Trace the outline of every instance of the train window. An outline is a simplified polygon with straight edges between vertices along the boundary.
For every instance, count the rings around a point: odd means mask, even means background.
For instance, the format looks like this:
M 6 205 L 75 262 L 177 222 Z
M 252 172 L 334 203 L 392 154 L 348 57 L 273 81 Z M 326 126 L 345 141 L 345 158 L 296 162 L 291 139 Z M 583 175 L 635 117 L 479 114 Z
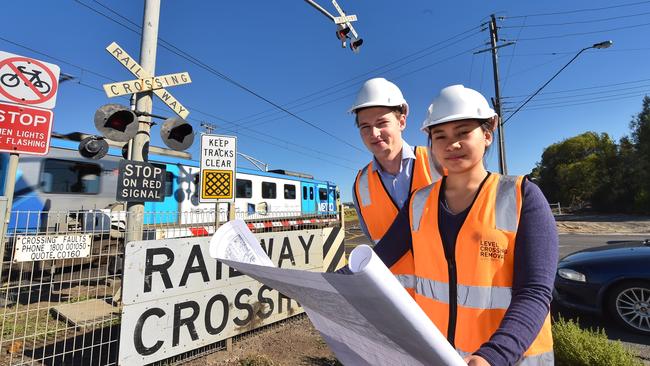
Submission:
M 314 199 L 314 192 L 313 187 L 309 187 L 309 199 L 312 200 Z
M 275 199 L 276 197 L 276 183 L 266 182 L 262 181 L 262 198 L 267 199 Z
M 40 185 L 44 193 L 71 193 L 98 194 L 101 174 L 101 169 L 100 165 L 90 163 L 52 159 L 45 159 L 43 165 L 43 170 L 41 176 Z
M 287 199 L 295 199 L 296 197 L 296 186 L 294 185 L 284 184 L 284 198 Z
M 173 192 L 173 182 L 175 178 L 174 174 L 170 172 L 166 172 L 165 183 L 165 197 L 168 197 L 172 196 Z
M 251 198 L 252 196 L 252 182 L 251 180 L 241 179 L 236 179 L 236 198 Z
M 305 186 L 301 187 L 303 188 L 303 192 L 302 197 L 303 199 L 307 199 L 307 195 L 308 195 L 307 191 L 307 187 Z
M 325 188 L 320 188 L 318 191 L 319 196 L 319 200 L 322 201 L 327 201 L 328 197 L 327 193 L 327 189 Z

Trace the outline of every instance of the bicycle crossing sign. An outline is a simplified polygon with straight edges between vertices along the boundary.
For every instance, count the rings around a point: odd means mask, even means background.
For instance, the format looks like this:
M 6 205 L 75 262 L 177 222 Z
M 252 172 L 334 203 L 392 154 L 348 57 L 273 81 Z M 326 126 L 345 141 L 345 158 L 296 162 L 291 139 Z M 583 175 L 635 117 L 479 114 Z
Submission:
M 48 109 L 53 109 L 56 103 L 56 96 L 58 88 L 58 81 L 60 69 L 57 65 L 38 60 L 31 58 L 0 51 L 0 100 L 26 105 Z
M 236 136 L 231 136 L 204 134 L 201 138 L 200 182 L 201 188 L 200 190 L 199 201 L 203 203 L 208 202 L 216 202 L 220 200 L 227 201 L 234 201 L 236 160 Z

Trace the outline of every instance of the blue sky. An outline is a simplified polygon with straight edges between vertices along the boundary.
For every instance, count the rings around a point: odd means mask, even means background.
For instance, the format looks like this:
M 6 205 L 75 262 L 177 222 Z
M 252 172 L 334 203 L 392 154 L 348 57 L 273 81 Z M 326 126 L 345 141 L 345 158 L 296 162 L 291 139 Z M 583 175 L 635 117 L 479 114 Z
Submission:
M 356 171 L 370 160 L 348 110 L 362 81 L 379 75 L 393 81 L 401 88 L 411 108 L 404 137 L 411 144 L 426 144 L 426 137 L 418 130 L 431 99 L 445 86 L 460 83 L 478 90 L 489 98 L 494 95 L 490 53 L 473 54 L 487 47 L 490 33 L 481 26 L 493 13 L 500 17 L 500 38 L 518 42 L 499 51 L 501 86 L 504 108 L 515 108 L 583 48 L 608 39 L 615 43 L 611 49 L 586 51 L 505 125 L 507 163 L 511 174 L 529 174 L 546 146 L 587 131 L 606 132 L 615 140 L 629 133 L 630 118 L 640 111 L 642 96 L 650 91 L 650 46 L 650 1 L 473 1 L 435 2 L 420 0 L 397 2 L 381 0 L 340 0 L 342 8 L 358 17 L 355 27 L 365 41 L 359 55 L 340 47 L 332 22 L 303 1 L 178 1 L 162 0 L 157 58 L 156 75 L 188 71 L 193 83 L 168 89 L 190 111 L 189 120 L 198 130 L 202 121 L 217 125 L 216 133 L 238 136 L 238 150 L 269 164 L 271 169 L 284 169 L 309 173 L 318 179 L 334 181 L 341 187 L 343 200 L 351 201 L 351 187 Z M 107 98 L 101 85 L 134 77 L 104 50 L 114 40 L 136 58 L 139 54 L 143 1 L 121 0 L 8 1 L 3 3 L 3 21 L 0 34 L 0 50 L 55 63 L 77 79 L 60 85 L 54 120 L 54 131 L 96 133 L 92 120 L 96 108 L 107 103 L 129 104 L 127 99 Z M 153 113 L 172 116 L 172 111 L 155 98 Z M 497 152 L 493 149 L 488 158 L 488 169 L 498 171 Z M 161 145 L 157 126 L 152 133 L 154 145 Z M 317 0 L 325 8 L 334 13 L 330 0 Z M 189 151 L 198 159 L 199 138 Z M 246 161 L 239 158 L 239 166 L 251 167 Z M 291 112 L 293 116 L 272 105 L 269 101 Z

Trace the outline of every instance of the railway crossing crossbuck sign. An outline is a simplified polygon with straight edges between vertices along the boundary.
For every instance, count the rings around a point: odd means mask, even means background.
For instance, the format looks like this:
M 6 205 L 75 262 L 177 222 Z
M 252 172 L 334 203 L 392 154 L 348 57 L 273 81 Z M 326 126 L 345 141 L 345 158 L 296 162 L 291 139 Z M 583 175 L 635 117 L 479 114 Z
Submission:
M 190 83 L 191 81 L 188 73 L 182 73 L 155 77 L 142 68 L 125 50 L 120 47 L 117 43 L 113 42 L 105 49 L 116 59 L 135 76 L 140 79 L 108 84 L 104 85 L 105 90 L 108 97 L 113 97 L 121 95 L 142 92 L 151 90 L 171 109 L 179 116 L 185 120 L 189 114 L 189 111 L 163 87 Z

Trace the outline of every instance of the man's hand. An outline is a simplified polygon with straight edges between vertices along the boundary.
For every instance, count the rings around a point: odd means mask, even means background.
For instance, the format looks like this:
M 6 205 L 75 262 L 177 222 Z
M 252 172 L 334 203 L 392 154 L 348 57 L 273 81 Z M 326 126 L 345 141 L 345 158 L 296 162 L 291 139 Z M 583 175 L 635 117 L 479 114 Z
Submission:
M 471 355 L 464 358 L 464 361 L 467 362 L 468 366 L 490 366 L 490 364 L 483 358 L 479 356 L 473 355 Z

